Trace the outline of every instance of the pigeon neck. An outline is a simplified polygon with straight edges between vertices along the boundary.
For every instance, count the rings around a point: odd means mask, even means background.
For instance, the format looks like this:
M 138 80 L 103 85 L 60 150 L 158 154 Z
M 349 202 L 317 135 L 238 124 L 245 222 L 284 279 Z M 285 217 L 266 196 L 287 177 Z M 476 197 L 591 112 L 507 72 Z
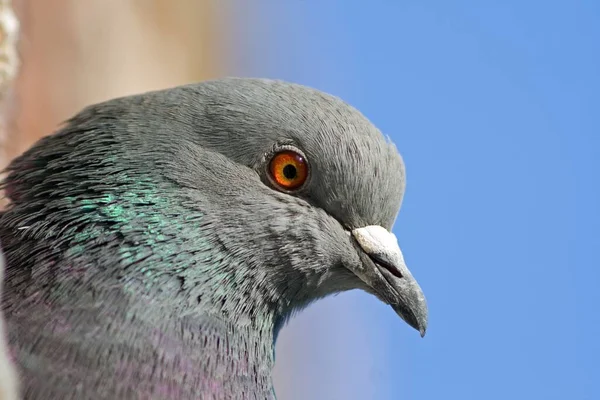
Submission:
M 272 388 L 272 369 L 274 365 L 274 343 L 272 318 L 267 315 L 261 316 L 260 321 L 244 317 L 233 319 L 217 307 L 206 305 L 185 309 L 174 307 L 164 298 L 144 295 L 131 298 L 121 325 L 127 334 L 137 330 L 139 336 L 148 339 L 156 357 L 152 363 L 166 370 L 164 376 L 181 376 L 187 379 L 179 390 L 185 389 L 194 392 L 219 394 L 216 398 L 259 398 L 267 400 L 274 399 Z M 132 370 L 143 370 L 143 365 L 133 365 Z M 257 397 L 245 397 L 240 394 L 255 393 Z M 176 363 L 164 361 L 176 359 Z
M 218 394 L 217 398 L 247 398 L 241 394 L 256 393 L 257 398 L 272 399 L 272 388 L 271 373 L 274 362 L 271 332 L 260 332 L 249 326 L 242 326 L 225 321 L 218 317 L 207 314 L 200 314 L 159 318 L 153 313 L 154 317 L 148 319 L 148 323 L 143 326 L 145 333 L 152 332 L 149 336 L 154 339 L 158 338 L 160 344 L 156 352 L 163 359 L 178 360 L 177 363 L 161 363 L 172 369 L 166 376 L 183 376 L 189 381 L 183 385 L 202 393 L 213 393 Z M 145 312 L 140 308 L 138 322 L 144 318 Z M 160 365 L 162 360 L 158 359 L 155 363 Z M 147 304 L 142 306 L 147 308 Z
M 215 359 L 224 362 L 229 351 L 250 365 L 268 366 L 263 374 L 269 377 L 272 364 L 274 339 L 283 323 L 295 308 L 304 306 L 313 298 L 319 284 L 321 271 L 318 265 L 310 266 L 310 274 L 302 271 L 304 260 L 312 258 L 319 247 L 312 230 L 298 231 L 307 228 L 300 224 L 292 224 L 283 231 L 278 221 L 266 221 L 263 226 L 252 225 L 252 218 L 241 215 L 233 221 L 227 211 L 205 214 L 165 196 L 150 184 L 144 188 L 141 183 L 121 192 L 83 200 L 73 199 L 66 220 L 72 220 L 74 209 L 82 225 L 71 234 L 64 255 L 69 261 L 65 266 L 68 270 L 60 274 L 68 281 L 81 279 L 71 271 L 85 271 L 84 275 L 98 277 L 87 281 L 96 293 L 109 287 L 116 288 L 125 295 L 132 307 L 142 310 L 152 304 L 153 312 L 177 325 L 182 315 L 198 319 L 210 318 L 221 322 L 226 328 L 210 335 L 219 343 L 229 343 L 224 347 L 218 344 L 213 351 L 221 352 Z M 187 334 L 200 345 L 209 339 L 190 325 Z M 264 234 L 269 231 L 269 240 L 256 241 L 256 236 Z M 284 220 L 293 220 L 294 215 L 283 215 Z M 290 242 L 304 244 L 300 246 L 289 246 Z M 320 265 L 330 264 L 325 259 Z

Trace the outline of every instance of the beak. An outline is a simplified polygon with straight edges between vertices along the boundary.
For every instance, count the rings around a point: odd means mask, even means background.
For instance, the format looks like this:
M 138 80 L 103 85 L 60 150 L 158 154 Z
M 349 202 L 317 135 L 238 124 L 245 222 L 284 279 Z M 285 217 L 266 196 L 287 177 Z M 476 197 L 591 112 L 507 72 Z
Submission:
M 363 262 L 373 264 L 374 270 L 366 269 L 361 277 L 383 300 L 390 304 L 399 316 L 411 326 L 419 331 L 423 338 L 427 328 L 428 310 L 425 297 L 419 285 L 408 269 L 394 234 L 380 226 L 372 225 L 352 230 L 351 234 L 367 257 L 363 258 Z

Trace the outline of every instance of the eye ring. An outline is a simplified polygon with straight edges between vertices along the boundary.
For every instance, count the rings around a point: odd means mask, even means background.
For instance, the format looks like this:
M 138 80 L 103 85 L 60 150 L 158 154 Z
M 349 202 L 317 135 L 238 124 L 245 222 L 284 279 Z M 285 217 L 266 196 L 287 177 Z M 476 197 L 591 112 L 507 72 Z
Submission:
M 281 190 L 286 191 L 295 191 L 302 187 L 307 180 L 309 171 L 307 159 L 301 152 L 287 146 L 273 153 L 267 165 L 267 173 L 272 183 Z

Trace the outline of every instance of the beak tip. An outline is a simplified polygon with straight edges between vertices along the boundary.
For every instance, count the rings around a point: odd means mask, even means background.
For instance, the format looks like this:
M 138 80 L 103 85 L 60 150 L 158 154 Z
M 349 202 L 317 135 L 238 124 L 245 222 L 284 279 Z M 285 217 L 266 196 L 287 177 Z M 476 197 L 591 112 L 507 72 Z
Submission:
M 419 308 L 411 310 L 404 307 L 392 307 L 401 318 L 410 326 L 419 332 L 422 339 L 425 335 L 427 330 L 428 321 L 426 308 Z
M 409 324 L 419 332 L 421 338 L 423 338 L 425 336 L 427 329 L 427 324 L 426 320 L 418 320 L 413 322 L 415 322 L 415 324 Z
M 422 339 L 425 335 L 428 327 L 428 319 L 426 314 L 420 316 L 422 317 L 417 319 L 418 322 L 416 327 Z

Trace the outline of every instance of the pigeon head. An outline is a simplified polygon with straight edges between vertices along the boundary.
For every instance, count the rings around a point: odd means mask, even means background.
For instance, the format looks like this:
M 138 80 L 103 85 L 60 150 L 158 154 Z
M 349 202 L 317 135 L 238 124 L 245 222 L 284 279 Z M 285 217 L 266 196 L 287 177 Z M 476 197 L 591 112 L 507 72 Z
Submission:
M 231 80 L 212 83 L 207 87 L 214 102 L 207 109 L 212 128 L 219 127 L 220 134 L 214 134 L 209 126 L 204 143 L 230 159 L 255 171 L 265 185 L 277 193 L 269 193 L 274 198 L 289 197 L 290 207 L 308 204 L 322 211 L 317 217 L 336 227 L 337 236 L 328 238 L 331 244 L 323 246 L 340 246 L 354 257 L 343 266 L 357 278 L 343 283 L 338 282 L 349 279 L 344 274 L 336 276 L 332 267 L 322 290 L 334 292 L 349 284 L 369 291 L 394 307 L 400 316 L 423 334 L 426 328 L 427 312 L 424 296 L 406 266 L 394 236 L 390 231 L 401 204 L 405 188 L 405 171 L 404 164 L 394 145 L 385 138 L 378 129 L 357 110 L 337 98 L 309 88 L 283 82 L 260 80 Z M 277 181 L 273 163 L 279 163 L 284 175 L 286 166 L 292 178 L 289 183 L 295 188 Z M 277 218 L 270 211 L 265 218 Z M 302 219 L 296 219 L 293 223 L 302 224 Z M 291 157 L 277 158 L 283 154 Z
M 94 277 L 107 275 L 133 291 L 166 294 L 162 301 L 177 305 L 178 313 L 204 306 L 237 323 L 253 323 L 266 314 L 275 325 L 310 302 L 333 293 L 357 288 L 367 291 L 393 307 L 400 317 L 424 335 L 427 323 L 427 307 L 423 293 L 407 267 L 391 229 L 402 202 L 405 186 L 405 168 L 397 149 L 362 114 L 338 98 L 298 85 L 272 80 L 229 78 L 117 99 L 90 107 L 69 121 L 60 132 L 45 139 L 11 164 L 5 186 L 13 204 L 4 219 L 20 236 L 41 235 L 56 242 L 54 254 L 105 265 Z

